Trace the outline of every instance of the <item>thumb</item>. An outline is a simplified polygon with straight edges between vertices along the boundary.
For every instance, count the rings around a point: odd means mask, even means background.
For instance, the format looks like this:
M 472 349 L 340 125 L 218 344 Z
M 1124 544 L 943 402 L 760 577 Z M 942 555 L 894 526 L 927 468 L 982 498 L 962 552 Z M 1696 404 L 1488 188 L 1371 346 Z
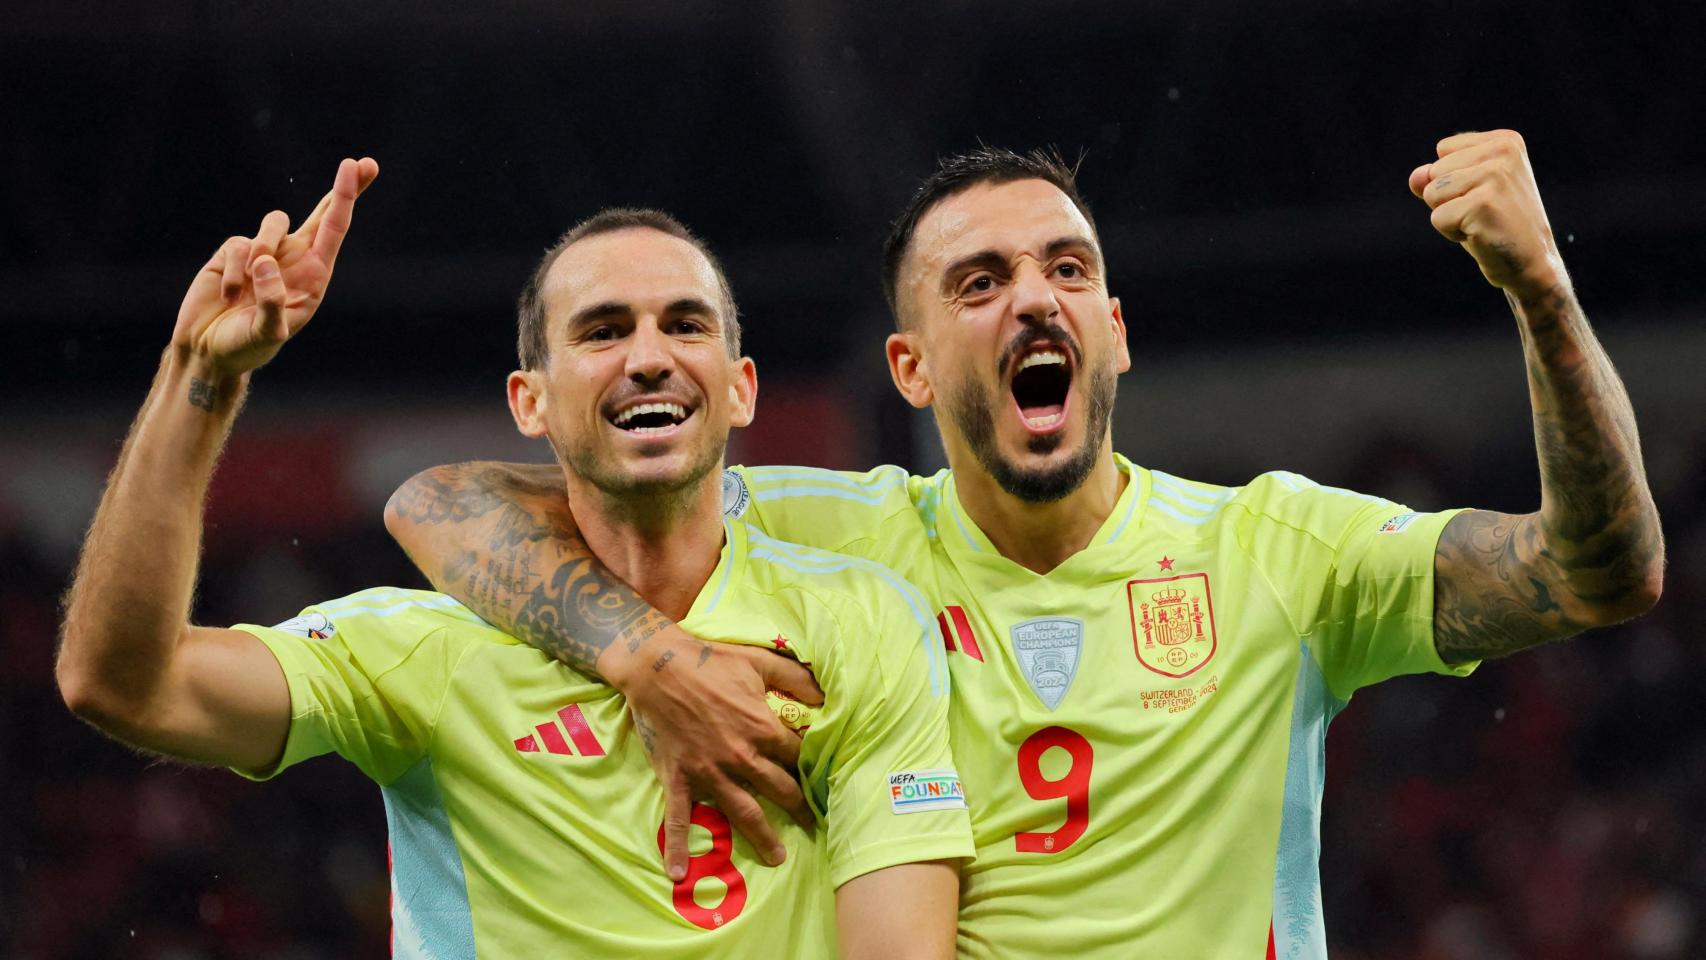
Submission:
M 257 309 L 255 333 L 257 341 L 265 343 L 281 342 L 287 338 L 286 324 L 284 319 L 285 285 L 276 259 L 269 255 L 262 255 L 252 263 L 251 272 Z
M 823 694 L 809 669 L 795 660 L 773 653 L 767 653 L 755 659 L 755 665 L 767 689 L 775 689 L 809 705 L 821 705 L 824 701 Z
M 1408 183 L 1409 189 L 1416 197 L 1421 198 L 1426 187 L 1433 180 L 1432 164 L 1423 164 L 1413 170 L 1409 176 Z

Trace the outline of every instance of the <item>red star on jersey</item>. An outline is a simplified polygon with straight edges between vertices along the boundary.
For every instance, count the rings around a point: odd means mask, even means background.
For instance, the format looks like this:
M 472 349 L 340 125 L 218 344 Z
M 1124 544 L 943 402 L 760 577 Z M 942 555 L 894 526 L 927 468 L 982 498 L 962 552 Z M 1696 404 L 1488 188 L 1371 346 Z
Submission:
M 1164 571 L 1172 571 L 1175 560 L 1164 555 L 1158 562 L 1159 568 Z
M 789 641 L 783 635 L 779 634 L 776 638 L 771 641 L 774 647 L 780 651 L 785 651 L 789 649 L 788 646 Z

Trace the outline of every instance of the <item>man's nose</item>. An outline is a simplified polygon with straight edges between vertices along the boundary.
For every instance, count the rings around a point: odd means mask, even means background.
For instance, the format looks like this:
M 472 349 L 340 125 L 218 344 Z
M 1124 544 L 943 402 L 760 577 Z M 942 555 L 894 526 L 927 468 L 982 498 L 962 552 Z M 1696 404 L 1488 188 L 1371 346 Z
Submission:
M 653 319 L 642 319 L 631 335 L 625 371 L 630 378 L 638 382 L 655 383 L 667 379 L 673 370 L 674 366 L 670 340 Z
M 1053 287 L 1038 264 L 1024 263 L 1017 270 L 1013 280 L 1013 292 L 1012 309 L 1017 318 L 1023 323 L 1030 325 L 1043 325 L 1052 322 L 1059 312 L 1059 304 Z

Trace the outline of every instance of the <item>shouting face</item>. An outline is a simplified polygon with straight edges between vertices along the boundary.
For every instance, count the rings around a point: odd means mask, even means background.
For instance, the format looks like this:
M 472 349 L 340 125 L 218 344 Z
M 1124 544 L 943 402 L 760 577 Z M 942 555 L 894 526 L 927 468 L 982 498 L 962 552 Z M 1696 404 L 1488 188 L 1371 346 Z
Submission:
M 1025 179 L 999 184 L 981 183 L 943 199 L 920 218 L 900 270 L 897 299 L 904 330 L 890 337 L 888 355 L 897 386 L 914 406 L 934 405 L 950 463 L 957 471 L 979 465 L 1010 495 L 1031 502 L 1058 501 L 1085 481 L 1107 441 L 1117 376 L 1131 365 L 1118 301 L 1108 295 L 1100 249 L 1089 224 L 1067 196 L 1045 180 Z

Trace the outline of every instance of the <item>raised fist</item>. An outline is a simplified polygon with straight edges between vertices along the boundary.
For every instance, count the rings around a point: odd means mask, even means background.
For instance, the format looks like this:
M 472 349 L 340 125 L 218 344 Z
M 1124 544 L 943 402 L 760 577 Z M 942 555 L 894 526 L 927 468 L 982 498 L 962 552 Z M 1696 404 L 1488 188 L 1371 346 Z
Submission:
M 1431 223 L 1442 235 L 1462 245 L 1473 256 L 1489 282 L 1523 301 L 1543 295 L 1568 282 L 1567 276 L 1550 228 L 1521 136 L 1510 130 L 1461 133 L 1438 142 L 1438 160 L 1415 169 L 1409 176 L 1409 189 L 1432 209 Z

